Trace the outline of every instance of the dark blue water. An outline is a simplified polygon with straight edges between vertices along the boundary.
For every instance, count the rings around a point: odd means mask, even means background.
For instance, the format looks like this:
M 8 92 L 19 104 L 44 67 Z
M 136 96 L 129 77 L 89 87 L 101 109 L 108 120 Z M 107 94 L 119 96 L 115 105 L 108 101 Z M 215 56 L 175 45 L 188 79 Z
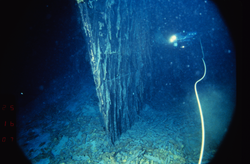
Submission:
M 18 100 L 17 131 L 17 141 L 25 156 L 33 163 L 116 163 L 148 163 L 154 161 L 154 163 L 198 163 L 201 145 L 201 120 L 194 89 L 195 82 L 203 76 L 204 72 L 203 58 L 206 64 L 206 75 L 202 81 L 197 84 L 197 89 L 204 117 L 206 138 L 203 159 L 203 163 L 210 163 L 226 135 L 235 110 L 236 100 L 236 50 L 228 28 L 214 3 L 207 1 L 171 1 L 157 1 L 148 4 L 148 8 L 142 10 L 151 10 L 152 14 L 148 18 L 151 23 L 151 40 L 153 63 L 160 63 L 159 70 L 154 70 L 160 76 L 154 81 L 156 90 L 151 100 L 146 100 L 146 105 L 139 117 L 139 121 L 134 124 L 131 129 L 124 133 L 114 147 L 108 144 L 106 134 L 101 121 L 97 97 L 85 39 L 78 7 L 75 2 L 66 2 L 60 3 L 44 2 L 33 4 L 34 8 L 23 14 L 24 18 L 21 28 L 23 41 L 19 52 L 21 56 L 16 56 L 15 68 L 11 71 L 15 77 L 10 85 L 16 87 L 7 87 L 4 91 L 15 95 Z M 173 42 L 168 41 L 174 34 L 178 37 L 177 41 Z

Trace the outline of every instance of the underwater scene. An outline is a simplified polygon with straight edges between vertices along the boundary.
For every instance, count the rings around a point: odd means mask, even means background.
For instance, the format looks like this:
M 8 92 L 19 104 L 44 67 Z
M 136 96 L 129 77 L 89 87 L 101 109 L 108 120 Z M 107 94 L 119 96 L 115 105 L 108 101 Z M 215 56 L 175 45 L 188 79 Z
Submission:
M 187 1 L 183 0 L 73 0 L 69 1 L 55 1 L 31 2 L 34 8 L 24 14 L 22 34 L 23 41 L 18 58 L 15 86 L 9 91 L 17 96 L 17 110 L 16 122 L 17 136 L 16 141 L 28 163 L 37 164 L 196 164 L 208 164 L 213 160 L 227 134 L 236 109 L 236 51 L 231 34 L 216 4 L 208 0 Z

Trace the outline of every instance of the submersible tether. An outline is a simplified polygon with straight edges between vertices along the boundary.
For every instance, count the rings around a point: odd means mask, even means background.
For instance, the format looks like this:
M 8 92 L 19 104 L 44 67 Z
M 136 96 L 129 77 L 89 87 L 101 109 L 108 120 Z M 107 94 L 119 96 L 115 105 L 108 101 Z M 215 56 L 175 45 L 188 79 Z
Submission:
M 196 97 L 199 109 L 201 119 L 202 135 L 202 139 L 201 148 L 199 160 L 198 164 L 201 164 L 204 150 L 205 140 L 205 130 L 203 117 L 202 110 L 200 103 L 200 102 L 196 86 L 198 82 L 200 82 L 205 77 L 206 73 L 206 65 L 204 59 L 204 54 L 202 44 L 200 39 L 200 43 L 203 56 L 202 59 L 204 66 L 204 73 L 202 77 L 203 78 L 201 78 L 195 82 L 194 87 Z

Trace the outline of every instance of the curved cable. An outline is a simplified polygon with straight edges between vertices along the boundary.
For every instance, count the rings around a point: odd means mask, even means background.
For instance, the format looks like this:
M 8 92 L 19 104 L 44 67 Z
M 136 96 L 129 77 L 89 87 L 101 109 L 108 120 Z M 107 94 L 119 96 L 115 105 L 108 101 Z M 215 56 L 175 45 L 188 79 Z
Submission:
M 203 78 L 201 78 L 195 82 L 194 87 L 196 97 L 199 109 L 201 119 L 202 135 L 202 139 L 201 148 L 199 160 L 198 164 L 201 164 L 203 156 L 205 141 L 205 132 L 204 121 L 203 117 L 202 110 L 198 94 L 196 86 L 198 82 L 200 82 L 205 77 L 206 73 L 206 65 L 204 59 L 204 55 L 203 48 L 201 43 L 201 39 L 200 42 L 200 43 L 203 56 L 202 60 L 204 65 L 204 73 L 202 77 Z

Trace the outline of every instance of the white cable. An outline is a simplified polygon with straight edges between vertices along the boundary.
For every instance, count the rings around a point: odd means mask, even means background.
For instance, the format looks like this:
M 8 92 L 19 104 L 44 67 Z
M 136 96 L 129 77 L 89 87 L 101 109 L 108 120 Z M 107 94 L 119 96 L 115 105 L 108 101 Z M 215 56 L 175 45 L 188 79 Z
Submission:
M 201 39 L 200 42 L 200 43 L 203 56 L 202 60 L 204 65 L 204 73 L 202 77 L 203 78 L 201 78 L 195 82 L 194 87 L 195 92 L 198 105 L 200 114 L 201 121 L 202 133 L 202 139 L 201 148 L 199 160 L 198 164 L 201 164 L 204 150 L 205 140 L 205 130 L 203 117 L 202 110 L 200 103 L 200 102 L 196 86 L 198 82 L 199 82 L 205 77 L 206 73 L 206 65 L 204 59 L 204 55 L 203 48 L 201 43 Z

